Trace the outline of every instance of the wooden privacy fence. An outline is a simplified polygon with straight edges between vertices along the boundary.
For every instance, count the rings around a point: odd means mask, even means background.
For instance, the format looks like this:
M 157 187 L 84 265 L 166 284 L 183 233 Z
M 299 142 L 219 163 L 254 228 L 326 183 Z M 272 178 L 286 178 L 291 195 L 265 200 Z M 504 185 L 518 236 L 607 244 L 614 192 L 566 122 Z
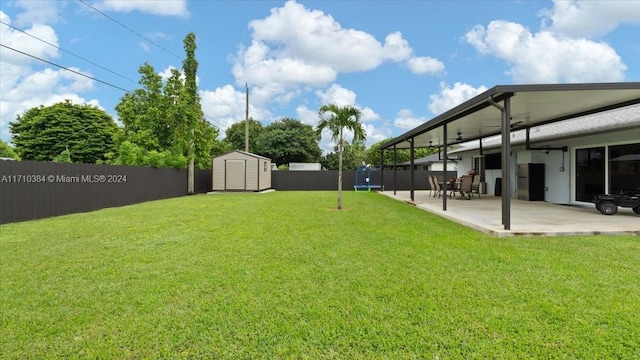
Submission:
M 0 224 L 89 211 L 187 195 L 187 170 L 143 167 L 87 164 L 75 164 L 29 161 L 8 161 L 0 160 Z M 211 170 L 195 170 L 194 193 L 205 193 L 211 189 Z

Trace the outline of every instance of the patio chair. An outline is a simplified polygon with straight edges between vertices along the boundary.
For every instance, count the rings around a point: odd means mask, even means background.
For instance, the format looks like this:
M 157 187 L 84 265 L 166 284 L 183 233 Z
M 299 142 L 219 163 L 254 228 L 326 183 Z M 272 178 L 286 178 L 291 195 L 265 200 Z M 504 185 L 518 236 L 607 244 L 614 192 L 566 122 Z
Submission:
M 461 182 L 459 191 L 461 195 L 461 199 L 465 198 L 465 194 L 467 199 L 471 199 L 472 177 L 471 175 L 463 175 L 461 178 Z
M 427 179 L 429 184 L 429 191 L 430 189 L 429 197 L 433 197 L 435 193 L 436 189 L 436 185 L 434 183 L 433 176 L 431 175 L 427 175 Z
M 434 175 L 432 175 L 432 180 L 434 184 L 435 192 L 434 197 L 440 197 L 442 192 L 442 188 L 441 188 L 439 179 Z
M 475 195 L 476 193 L 479 199 L 480 197 L 480 184 L 481 176 L 479 175 L 474 175 L 471 187 L 471 195 L 475 193 Z

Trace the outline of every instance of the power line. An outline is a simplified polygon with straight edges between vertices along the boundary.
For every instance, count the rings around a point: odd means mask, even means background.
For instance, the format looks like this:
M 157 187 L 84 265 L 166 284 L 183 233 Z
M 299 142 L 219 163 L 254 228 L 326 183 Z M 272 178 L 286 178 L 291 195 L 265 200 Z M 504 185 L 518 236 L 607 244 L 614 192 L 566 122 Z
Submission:
M 57 49 L 76 57 L 91 64 L 99 67 L 113 74 L 131 82 L 137 85 L 137 82 L 118 73 L 100 65 L 87 59 L 75 54 L 47 41 L 16 27 L 13 26 L 0 20 L 0 23 L 6 26 L 23 33 L 31 37 L 51 46 L 57 48 Z
M 279 92 L 265 87 L 254 83 L 246 82 L 246 83 L 254 86 L 260 88 L 270 91 L 274 93 L 279 93 Z
M 110 20 L 114 22 L 143 39 L 147 41 L 166 52 L 172 55 L 181 61 L 181 57 L 174 53 L 168 50 L 155 42 L 144 36 L 120 22 L 111 17 L 105 13 L 94 7 L 83 0 L 77 0 L 82 3 L 88 7 L 99 13 Z
M 28 53 L 21 51 L 0 43 L 0 46 L 14 51 L 46 63 L 76 74 L 90 79 L 104 84 L 109 86 L 123 91 L 131 94 L 131 91 L 118 86 L 99 79 L 93 77 L 71 69 L 55 63 L 49 61 Z

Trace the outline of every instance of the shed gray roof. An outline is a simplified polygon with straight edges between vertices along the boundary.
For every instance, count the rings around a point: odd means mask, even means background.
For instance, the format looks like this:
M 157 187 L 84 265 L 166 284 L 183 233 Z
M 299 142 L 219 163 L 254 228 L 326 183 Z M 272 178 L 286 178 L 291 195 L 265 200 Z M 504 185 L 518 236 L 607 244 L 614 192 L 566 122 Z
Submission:
M 540 143 L 540 142 L 607 132 L 625 130 L 636 130 L 640 133 L 640 105 L 634 105 L 626 107 L 602 112 L 579 117 L 572 119 L 530 128 L 530 139 L 531 143 Z M 501 144 L 501 138 L 499 135 L 483 139 L 483 150 L 500 148 Z M 463 143 L 460 148 L 449 151 L 450 154 L 464 152 L 474 150 L 479 148 L 479 141 L 476 140 L 471 142 Z M 517 145 L 524 144 L 526 140 L 526 134 L 525 130 L 512 131 L 511 145 Z

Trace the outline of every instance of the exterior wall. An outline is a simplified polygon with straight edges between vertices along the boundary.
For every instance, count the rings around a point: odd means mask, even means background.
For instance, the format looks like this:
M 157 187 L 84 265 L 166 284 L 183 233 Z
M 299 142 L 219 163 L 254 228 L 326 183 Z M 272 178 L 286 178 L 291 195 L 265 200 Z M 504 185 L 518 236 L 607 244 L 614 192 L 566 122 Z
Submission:
M 440 162 L 435 162 L 430 165 L 430 166 L 428 170 L 431 171 L 444 171 L 444 164 Z M 450 171 L 457 171 L 458 167 L 457 163 L 447 162 L 447 170 Z
M 225 169 L 225 159 L 222 157 L 217 157 L 212 160 L 212 191 L 219 191 L 224 190 L 226 186 L 225 181 L 226 176 Z
M 258 159 L 258 174 L 259 172 L 258 179 L 258 190 L 263 190 L 271 188 L 271 178 L 272 178 L 271 174 L 272 168 L 271 164 L 272 164 L 270 160 L 260 158 L 262 159 Z
M 570 204 L 575 203 L 574 191 L 575 193 L 575 150 L 580 148 L 635 143 L 640 140 L 640 129 L 634 129 L 579 137 L 568 139 L 562 139 L 551 141 L 545 141 L 532 144 L 533 147 L 558 147 L 567 146 L 569 151 L 553 150 L 547 151 L 535 150 L 526 150 L 524 145 L 512 146 L 511 169 L 510 179 L 512 192 L 511 196 L 515 197 L 517 193 L 516 182 L 517 163 L 545 163 L 545 201 L 560 204 Z M 478 150 L 459 153 L 461 159 L 458 163 L 458 172 L 462 174 L 467 172 L 472 166 L 473 156 L 479 154 Z M 485 170 L 485 177 L 488 194 L 494 194 L 495 179 L 501 176 L 501 170 Z

